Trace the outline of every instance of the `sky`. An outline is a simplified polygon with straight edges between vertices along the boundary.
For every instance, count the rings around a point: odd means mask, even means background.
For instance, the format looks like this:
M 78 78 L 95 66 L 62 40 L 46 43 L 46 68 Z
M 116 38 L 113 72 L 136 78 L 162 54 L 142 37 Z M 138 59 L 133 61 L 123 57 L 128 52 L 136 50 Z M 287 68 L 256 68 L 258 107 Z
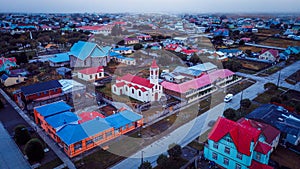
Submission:
M 86 12 L 109 13 L 120 13 L 125 12 L 144 13 L 170 12 L 175 13 L 187 12 L 194 13 L 233 13 L 237 12 L 242 13 L 248 13 L 259 12 L 270 13 L 279 12 L 281 13 L 300 12 L 300 0 L 50 0 L 0 0 L 0 12 L 15 12 L 38 13 L 78 13 Z

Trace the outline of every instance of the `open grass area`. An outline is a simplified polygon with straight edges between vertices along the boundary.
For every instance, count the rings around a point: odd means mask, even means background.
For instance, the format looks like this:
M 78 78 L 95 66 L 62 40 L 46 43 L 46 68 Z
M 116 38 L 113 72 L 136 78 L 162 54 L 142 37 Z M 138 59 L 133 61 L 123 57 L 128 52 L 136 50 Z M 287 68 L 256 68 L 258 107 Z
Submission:
M 291 75 L 287 78 L 285 80 L 286 82 L 292 84 L 293 85 L 297 84 L 300 80 L 300 70 L 298 70 L 298 71 Z
M 291 39 L 287 39 L 272 37 L 270 37 L 263 41 L 258 43 L 258 44 L 262 45 L 273 46 L 277 47 L 286 48 L 289 46 L 300 46 L 300 41 L 293 40 Z

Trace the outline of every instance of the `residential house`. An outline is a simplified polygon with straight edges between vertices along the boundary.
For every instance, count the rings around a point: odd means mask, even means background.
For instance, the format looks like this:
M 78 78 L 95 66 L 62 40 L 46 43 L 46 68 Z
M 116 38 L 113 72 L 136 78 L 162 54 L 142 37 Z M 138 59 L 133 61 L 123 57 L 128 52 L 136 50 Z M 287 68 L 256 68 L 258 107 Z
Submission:
M 18 95 L 19 96 L 25 101 L 27 102 L 37 100 L 45 100 L 56 97 L 62 95 L 62 85 L 56 80 L 50 80 L 52 81 L 40 82 L 42 83 L 37 83 L 27 86 L 25 86 L 21 87 L 20 92 Z
M 273 168 L 266 164 L 268 164 L 272 148 L 272 147 L 265 143 L 265 138 L 262 134 L 260 130 L 251 126 L 229 120 L 223 117 L 219 117 L 208 136 L 208 142 L 204 148 L 204 157 L 209 160 L 215 162 L 219 166 L 226 168 L 236 169 L 259 168 Z
M 125 54 L 126 55 L 127 54 L 131 54 L 135 51 L 132 50 L 132 48 L 126 47 L 117 47 L 119 48 L 114 48 L 113 51 L 122 55 Z
M 18 75 L 16 76 L 3 74 L 0 79 L 2 84 L 7 87 L 9 86 L 13 86 L 14 85 L 19 84 L 25 81 L 26 77 L 24 77 L 20 75 Z
M 124 44 L 127 45 L 131 45 L 138 44 L 139 43 L 139 39 L 138 38 L 134 38 L 126 37 L 128 38 L 124 38 Z
M 61 146 L 66 154 L 71 158 L 79 155 L 84 152 L 103 144 L 110 140 L 114 139 L 118 137 L 123 134 L 127 133 L 143 125 L 143 119 L 141 115 L 135 113 L 125 109 L 123 109 L 108 117 L 98 116 L 97 113 L 90 113 L 86 112 L 78 116 L 74 113 L 70 111 L 71 107 L 67 104 L 61 101 L 34 108 L 34 112 L 35 122 L 43 128 L 47 134 Z M 88 115 L 88 118 L 85 116 Z
M 14 57 L 9 58 L 1 57 L 0 60 L 0 72 L 4 72 L 3 71 L 8 74 L 9 74 L 9 70 L 12 68 L 17 66 L 16 62 L 17 62 L 16 58 Z
M 58 53 L 60 54 L 56 54 L 53 58 L 49 58 L 49 60 L 48 60 L 51 67 L 60 67 L 65 66 L 70 64 L 70 58 L 68 53 Z
M 123 76 L 116 79 L 116 83 L 112 85 L 112 93 L 116 94 L 117 95 L 125 95 L 143 102 L 158 101 L 159 101 L 163 94 L 162 87 L 158 82 L 159 78 L 159 68 L 154 59 L 149 70 L 150 72 L 150 80 L 137 76 L 136 76 L 129 74 Z
M 266 60 L 267 60 L 271 62 L 278 62 L 279 60 L 280 59 L 278 50 L 270 49 L 263 49 L 260 55 L 259 54 L 259 59 Z
M 295 146 L 299 145 L 300 141 L 300 116 L 291 112 L 290 112 L 284 108 L 283 107 L 272 104 L 266 104 L 259 107 L 247 115 L 246 114 L 246 118 L 264 122 L 280 130 L 281 134 L 281 139 L 284 144 L 288 143 Z
M 89 67 L 106 66 L 110 60 L 109 53 L 111 47 L 101 47 L 95 43 L 90 42 L 78 41 L 78 42 L 74 44 L 71 48 L 69 53 L 70 57 L 70 66 L 73 67 Z
M 79 71 L 78 72 L 78 78 L 86 81 L 94 81 L 100 79 L 104 77 L 104 68 L 101 66 L 97 66 L 99 67 L 94 67 L 83 69 Z
M 243 51 L 238 49 L 220 49 L 218 50 L 226 55 L 226 56 L 231 57 L 237 57 L 243 54 Z

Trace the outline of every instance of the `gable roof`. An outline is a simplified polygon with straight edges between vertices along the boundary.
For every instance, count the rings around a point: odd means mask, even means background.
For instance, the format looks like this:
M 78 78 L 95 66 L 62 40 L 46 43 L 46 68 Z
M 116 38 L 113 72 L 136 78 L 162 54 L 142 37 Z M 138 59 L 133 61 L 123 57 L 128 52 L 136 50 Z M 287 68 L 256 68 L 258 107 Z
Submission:
M 150 80 L 137 76 L 136 76 L 129 74 L 127 74 L 121 77 L 118 77 L 117 80 L 118 80 L 122 81 L 121 80 L 131 83 L 137 84 L 148 88 L 152 88 L 154 85 L 155 84 L 152 84 L 151 85 Z
M 139 120 L 142 119 L 142 116 L 138 114 L 128 110 L 125 110 L 120 112 L 105 118 L 105 119 L 112 127 L 116 128 L 116 129 L 131 123 Z
M 272 147 L 267 144 L 260 142 L 258 142 L 257 145 L 256 145 L 254 150 L 257 152 L 264 154 L 267 154 L 271 151 Z
M 95 112 L 84 112 L 79 114 L 79 117 L 82 119 L 77 122 L 81 123 L 85 123 L 84 122 L 92 120 L 96 118 L 96 117 L 105 118 L 105 116 L 98 112 L 94 111 Z
M 79 72 L 83 74 L 89 75 L 92 74 L 103 72 L 104 70 L 102 66 L 98 66 L 100 67 L 92 67 L 80 70 Z
M 69 59 L 69 54 L 67 53 L 58 53 L 60 54 L 56 54 L 54 58 L 50 58 L 49 61 L 55 63 L 67 62 L 71 59 Z
M 61 126 L 66 125 L 73 122 L 77 122 L 79 118 L 78 117 L 75 113 L 67 111 L 68 112 L 65 112 L 61 113 L 46 117 L 45 120 L 46 122 L 54 128 L 60 127 Z
M 76 57 L 81 60 L 85 60 L 88 56 L 95 57 L 103 57 L 108 55 L 108 53 L 109 49 L 107 48 L 100 47 L 95 43 L 89 42 L 79 41 L 73 45 L 70 50 L 69 54 L 70 54 Z
M 26 86 L 21 87 L 21 90 L 25 96 L 28 95 L 29 95 L 41 92 L 50 90 L 60 88 L 63 86 L 57 81 L 59 80 L 52 80 L 50 81 L 49 81 L 38 83 L 32 85 Z
M 260 163 L 254 160 L 252 160 L 251 167 L 250 165 L 249 169 L 274 169 L 274 168 L 268 165 Z
M 159 68 L 157 64 L 155 59 L 153 59 L 151 66 L 151 68 Z
M 59 137 L 65 144 L 70 145 L 77 142 L 82 140 L 86 138 L 88 138 L 88 136 L 86 132 L 81 125 L 75 124 L 70 124 L 65 126 L 56 133 Z
M 263 49 L 261 55 L 267 52 L 268 52 L 273 56 L 276 58 L 280 55 L 279 54 L 278 50 L 270 49 Z
M 56 102 L 44 105 L 39 107 L 38 107 L 33 108 L 40 114 L 45 117 L 46 117 L 59 113 L 67 111 L 69 111 L 72 107 L 67 104 L 63 101 L 59 101 L 57 102 Z
M 246 155 L 250 156 L 251 154 L 250 150 L 251 142 L 257 142 L 261 132 L 258 129 L 240 124 L 222 117 L 219 117 L 211 131 L 208 136 L 208 139 L 215 141 L 213 142 L 217 142 L 220 140 L 225 136 L 228 134 L 232 139 L 238 151 L 239 152 Z

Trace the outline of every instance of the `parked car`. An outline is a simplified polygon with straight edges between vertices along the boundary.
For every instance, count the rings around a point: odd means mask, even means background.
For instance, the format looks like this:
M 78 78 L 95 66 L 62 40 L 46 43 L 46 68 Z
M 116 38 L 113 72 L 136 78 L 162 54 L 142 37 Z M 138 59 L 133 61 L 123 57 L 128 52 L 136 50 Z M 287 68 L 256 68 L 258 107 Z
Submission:
M 225 101 L 226 103 L 231 101 L 233 97 L 233 94 L 227 94 L 224 99 L 224 103 Z

